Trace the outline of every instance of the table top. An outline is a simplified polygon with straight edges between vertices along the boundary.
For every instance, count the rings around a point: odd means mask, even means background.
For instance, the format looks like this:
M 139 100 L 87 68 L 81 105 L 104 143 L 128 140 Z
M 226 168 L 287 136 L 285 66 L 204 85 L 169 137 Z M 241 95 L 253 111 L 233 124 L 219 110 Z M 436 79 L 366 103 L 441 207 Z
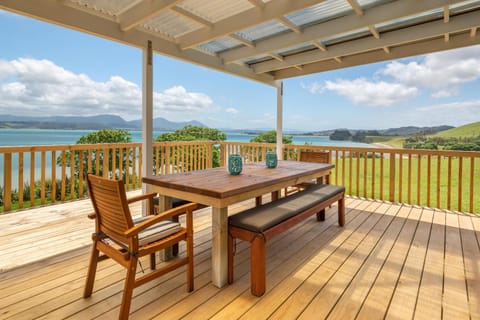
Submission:
M 165 194 L 168 196 L 175 196 L 179 194 L 174 192 L 189 193 L 219 199 L 229 198 L 248 193 L 256 193 L 252 190 L 259 190 L 259 192 L 264 192 L 271 187 L 273 188 L 284 187 L 327 174 L 335 165 L 324 163 L 318 163 L 294 161 L 279 161 L 277 168 L 267 168 L 263 162 L 251 163 L 244 164 L 242 173 L 238 175 L 230 175 L 226 167 L 221 167 L 184 173 L 180 173 L 162 176 L 143 177 L 143 182 L 162 189 L 164 191 L 171 190 L 172 194 Z

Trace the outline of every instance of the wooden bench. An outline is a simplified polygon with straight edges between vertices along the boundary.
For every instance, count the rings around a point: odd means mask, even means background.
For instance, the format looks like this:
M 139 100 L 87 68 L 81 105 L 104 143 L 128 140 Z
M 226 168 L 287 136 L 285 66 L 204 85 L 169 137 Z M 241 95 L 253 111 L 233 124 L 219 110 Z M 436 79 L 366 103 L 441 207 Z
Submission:
M 260 296 L 264 294 L 266 286 L 266 241 L 279 234 L 315 213 L 319 222 L 325 220 L 325 208 L 338 201 L 338 224 L 343 227 L 345 220 L 345 202 L 344 197 L 345 187 L 323 184 L 319 184 L 294 194 L 251 209 L 243 211 L 228 218 L 228 283 L 233 283 L 233 269 L 234 243 L 236 238 L 251 242 L 250 253 L 251 261 L 250 265 L 251 275 L 251 293 L 256 296 Z

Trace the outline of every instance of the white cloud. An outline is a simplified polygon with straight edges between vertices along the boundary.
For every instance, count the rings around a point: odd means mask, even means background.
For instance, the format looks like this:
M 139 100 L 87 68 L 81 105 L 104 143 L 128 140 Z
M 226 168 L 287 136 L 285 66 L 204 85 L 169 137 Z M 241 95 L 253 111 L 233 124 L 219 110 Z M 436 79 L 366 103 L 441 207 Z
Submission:
M 480 121 L 480 100 L 472 100 L 466 101 L 449 103 L 418 107 L 416 117 L 422 119 L 422 123 L 425 125 L 431 125 L 448 124 L 457 126 L 458 125 L 462 125 L 466 123 Z
M 238 114 L 239 112 L 240 111 L 234 108 L 228 108 L 224 110 L 226 111 L 224 112 L 231 114 Z
M 321 84 L 317 82 L 313 82 L 308 84 L 301 82 L 300 84 L 302 88 L 307 90 L 308 91 L 313 94 L 322 93 L 324 90 L 324 86 Z
M 0 60 L 0 114 L 8 114 L 42 116 L 54 114 L 59 115 L 93 115 L 109 113 L 119 115 L 127 119 L 139 119 L 141 112 L 141 101 L 142 91 L 138 85 L 119 76 L 112 76 L 107 82 L 96 82 L 84 74 L 77 74 L 58 66 L 50 61 L 21 58 L 13 61 Z M 184 114 L 198 114 L 211 111 L 213 101 L 208 95 L 201 93 L 188 92 L 183 86 L 176 86 L 154 94 L 154 106 L 157 116 L 168 113 L 178 120 L 189 120 L 184 118 Z
M 400 82 L 409 86 L 424 87 L 432 90 L 432 97 L 440 98 L 455 95 L 459 93 L 459 85 L 480 79 L 480 45 L 458 50 L 454 50 L 431 54 L 426 56 L 421 62 L 412 61 L 414 62 L 405 63 L 394 61 L 388 64 L 385 69 L 381 70 L 380 74 L 390 76 Z
M 326 81 L 324 88 L 346 97 L 356 104 L 362 104 L 372 106 L 389 106 L 393 104 L 410 98 L 418 94 L 417 88 L 395 83 L 390 83 L 382 81 L 376 82 L 372 82 L 363 78 L 352 80 L 339 79 L 335 81 Z

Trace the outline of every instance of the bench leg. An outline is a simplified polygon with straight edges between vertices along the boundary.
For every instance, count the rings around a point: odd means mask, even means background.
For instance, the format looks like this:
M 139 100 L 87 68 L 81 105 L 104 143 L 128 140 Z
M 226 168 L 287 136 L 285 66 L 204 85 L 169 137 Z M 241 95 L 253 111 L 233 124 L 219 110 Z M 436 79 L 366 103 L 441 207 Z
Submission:
M 256 296 L 261 296 L 265 293 L 266 287 L 266 245 L 264 237 L 258 234 L 251 243 L 251 268 L 250 266 L 251 274 L 251 293 Z
M 232 284 L 234 280 L 234 257 L 233 259 L 234 251 L 234 240 L 235 240 L 229 233 L 228 238 L 227 250 L 228 258 L 228 284 Z
M 321 211 L 316 214 L 317 218 L 317 221 L 325 221 L 325 209 L 322 209 Z
M 339 226 L 344 226 L 345 222 L 345 199 L 343 196 L 338 202 L 338 220 Z

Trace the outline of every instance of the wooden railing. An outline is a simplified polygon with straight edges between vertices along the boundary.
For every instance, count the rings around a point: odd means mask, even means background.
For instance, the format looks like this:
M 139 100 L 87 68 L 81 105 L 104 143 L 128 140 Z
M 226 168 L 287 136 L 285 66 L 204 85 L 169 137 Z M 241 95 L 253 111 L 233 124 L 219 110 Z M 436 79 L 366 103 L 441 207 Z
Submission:
M 85 198 L 87 194 L 85 177 L 88 171 L 106 177 L 118 178 L 124 179 L 127 190 L 141 187 L 142 152 L 140 143 L 130 143 L 116 144 L 85 144 L 45 146 L 0 147 L 0 212 L 4 212 L 64 201 Z M 194 142 L 154 143 L 154 166 L 151 173 L 158 175 L 208 168 L 212 166 L 212 143 Z
M 463 152 L 418 150 L 340 147 L 300 145 L 285 145 L 283 151 L 283 159 L 296 160 L 299 150 L 318 150 L 329 151 L 331 162 L 336 165 L 332 172 L 331 183 L 345 185 L 348 195 L 445 209 L 480 213 L 480 152 Z M 85 175 L 90 172 L 108 177 L 122 178 L 128 190 L 140 187 L 142 174 L 141 169 L 141 143 L 122 144 L 68 145 L 54 146 L 0 147 L 0 212 L 4 212 L 62 201 L 84 198 L 87 194 L 86 190 Z M 246 162 L 264 161 L 266 152 L 275 149 L 275 144 L 227 142 L 200 142 L 172 142 L 154 143 L 152 174 L 161 175 L 209 168 L 215 164 L 225 166 L 229 154 L 240 153 Z
M 360 197 L 452 210 L 480 213 L 480 152 L 393 149 L 298 145 L 285 145 L 283 149 L 284 159 L 296 160 L 299 150 L 329 151 L 331 163 L 336 164 L 331 176 L 331 183 L 345 185 L 347 194 Z M 275 144 L 227 143 L 221 143 L 222 153 L 221 158 L 224 165 L 229 153 L 240 153 L 246 161 L 262 161 L 265 157 L 266 150 L 275 150 Z

